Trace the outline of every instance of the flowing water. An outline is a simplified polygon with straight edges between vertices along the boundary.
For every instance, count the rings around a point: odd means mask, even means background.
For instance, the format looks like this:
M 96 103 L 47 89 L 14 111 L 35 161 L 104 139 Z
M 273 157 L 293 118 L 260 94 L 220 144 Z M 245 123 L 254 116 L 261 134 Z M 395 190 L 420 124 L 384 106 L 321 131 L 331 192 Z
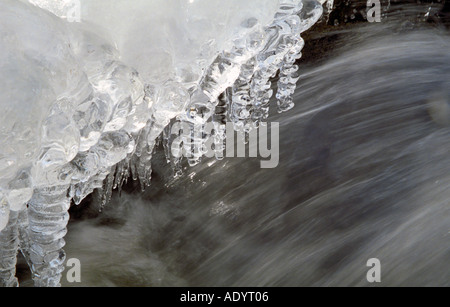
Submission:
M 120 194 L 115 192 L 110 204 L 100 213 L 94 196 L 72 210 L 65 250 L 68 258 L 78 258 L 81 263 L 81 284 L 69 284 L 63 274 L 62 286 L 369 286 L 366 276 L 368 258 L 379 258 L 381 267 L 381 286 L 450 286 L 450 39 L 445 27 L 416 24 L 394 16 L 380 23 L 363 23 L 335 28 L 329 33 L 320 33 L 320 37 L 305 48 L 304 53 L 315 53 L 316 58 L 302 62 L 302 75 L 294 98 L 296 107 L 288 113 L 270 116 L 270 122 L 280 122 L 279 165 L 273 169 L 260 169 L 260 158 L 226 158 L 222 161 L 206 160 L 195 167 L 186 167 L 184 175 L 175 180 L 164 158 L 162 145 L 157 150 L 153 161 L 154 171 L 151 186 L 142 194 L 138 182 L 129 182 Z M 22 286 L 32 285 L 22 262 L 18 273 Z

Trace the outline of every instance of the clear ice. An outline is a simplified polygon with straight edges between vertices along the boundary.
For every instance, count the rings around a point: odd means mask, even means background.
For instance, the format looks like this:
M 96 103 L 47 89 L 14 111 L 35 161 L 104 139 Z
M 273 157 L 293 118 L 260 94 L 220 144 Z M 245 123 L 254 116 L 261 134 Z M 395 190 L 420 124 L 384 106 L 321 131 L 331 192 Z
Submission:
M 140 181 L 143 190 L 150 184 L 152 153 L 158 141 L 163 142 L 167 158 L 177 177 L 181 174 L 181 159 L 171 155 L 172 141 L 170 127 L 184 122 L 193 130 L 192 138 L 180 144 L 180 149 L 191 153 L 187 162 L 193 166 L 202 160 L 205 135 L 194 135 L 195 130 L 208 122 L 213 122 L 216 158 L 222 160 L 226 121 L 232 121 L 236 130 L 248 132 L 266 120 L 269 114 L 269 100 L 274 94 L 271 81 L 278 73 L 277 110 L 283 112 L 293 108 L 292 96 L 299 78 L 299 69 L 295 63 L 300 57 L 304 43 L 300 34 L 316 23 L 322 14 L 323 1 L 307 0 L 168 0 L 0 0 L 0 130 L 0 286 L 18 286 L 15 275 L 16 257 L 19 249 L 29 265 L 36 286 L 59 286 L 65 259 L 63 248 L 71 202 L 78 204 L 95 189 L 103 190 L 102 203 L 107 204 L 113 189 L 118 188 L 130 177 Z

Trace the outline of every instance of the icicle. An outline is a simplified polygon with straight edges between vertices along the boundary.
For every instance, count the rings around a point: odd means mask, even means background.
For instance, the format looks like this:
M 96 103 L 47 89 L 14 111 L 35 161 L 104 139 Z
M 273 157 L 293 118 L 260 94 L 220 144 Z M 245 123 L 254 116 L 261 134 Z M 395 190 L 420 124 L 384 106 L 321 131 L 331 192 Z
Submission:
M 166 127 L 163 132 L 163 142 L 166 159 L 167 163 L 171 165 L 173 172 L 174 179 L 181 176 L 183 172 L 182 167 L 182 162 L 183 156 L 182 152 L 184 148 L 184 142 L 188 140 L 184 139 L 179 143 L 174 143 L 174 139 L 183 137 L 179 134 L 172 134 L 172 130 L 174 126 L 180 125 L 181 121 L 174 121 Z
M 135 152 L 132 158 L 131 157 L 130 167 L 133 181 L 134 180 L 138 180 L 139 177 L 140 179 L 140 173 L 142 173 L 141 166 L 140 167 L 141 161 L 141 159 L 145 153 L 146 150 L 148 137 L 151 125 L 149 121 L 145 127 L 139 134 L 137 139 Z M 145 164 L 144 162 L 144 166 L 145 168 Z
M 107 176 L 104 182 L 103 188 L 102 199 L 101 203 L 100 210 L 103 210 L 106 205 L 110 202 L 112 195 L 113 188 L 115 180 L 115 178 L 116 166 L 113 166 L 110 172 Z
M 195 126 L 193 122 L 189 121 L 185 118 L 180 122 L 183 124 L 187 127 L 188 127 L 188 131 L 183 135 L 181 137 L 183 141 L 182 145 L 184 156 L 188 161 L 189 165 L 193 166 L 196 164 L 195 161 L 195 147 L 193 137 L 194 139 L 194 134 Z M 189 112 L 191 117 L 193 113 L 194 114 L 195 114 L 195 110 L 190 110 Z M 195 117 L 195 115 L 192 116 Z
M 256 125 L 268 118 L 269 114 L 269 106 L 270 100 L 273 94 L 270 78 L 274 77 L 282 65 L 283 61 L 290 48 L 285 44 L 284 39 L 287 35 L 292 35 L 292 28 L 289 24 L 301 21 L 298 16 L 289 14 L 298 10 L 302 7 L 297 7 L 292 3 L 286 3 L 281 5 L 279 13 L 277 14 L 278 18 L 274 22 L 266 31 L 269 38 L 269 43 L 257 58 L 258 62 L 258 68 L 251 82 L 251 95 L 256 100 L 252 112 L 252 118 Z M 276 50 L 275 54 L 272 52 Z
M 155 147 L 156 141 L 171 120 L 183 113 L 190 101 L 190 96 L 188 91 L 181 84 L 174 82 L 169 82 L 156 89 L 148 85 L 146 92 L 157 100 L 156 102 L 152 107 L 150 120 L 143 132 L 141 133 L 136 150 L 136 154 L 138 157 L 136 165 L 136 169 L 141 185 L 142 190 L 145 190 L 145 187 L 150 185 L 151 175 L 152 170 L 151 165 L 152 154 Z
M 279 113 L 288 111 L 294 107 L 292 96 L 295 90 L 297 82 L 300 76 L 298 73 L 298 66 L 294 64 L 301 56 L 301 52 L 304 46 L 304 42 L 300 35 L 303 32 L 310 28 L 319 19 L 323 12 L 323 7 L 316 0 L 305 0 L 298 16 L 289 16 L 284 21 L 287 26 L 290 30 L 288 35 L 284 36 L 282 44 L 288 49 L 284 57 L 280 69 L 280 74 L 278 84 L 277 98 L 278 110 Z M 333 5 L 333 1 L 327 1 L 328 10 L 331 10 Z
M 19 240 L 19 248 L 27 263 L 31 270 L 32 266 L 30 255 L 31 244 L 29 230 L 29 226 L 28 211 L 29 210 L 25 209 L 19 212 L 18 220 Z
M 139 160 L 139 164 L 137 166 L 137 170 L 139 175 L 139 179 L 141 186 L 141 190 L 143 191 L 150 185 L 151 179 L 152 169 L 151 164 L 152 152 L 147 151 L 146 153 L 141 156 Z
M 117 189 L 119 186 L 121 181 L 124 174 L 124 168 L 125 168 L 124 164 L 126 160 L 126 159 L 124 160 L 119 162 L 117 165 L 113 166 L 115 169 L 114 177 L 113 180 L 112 189 Z
M 204 129 L 204 118 L 208 118 L 201 115 L 196 108 L 192 108 L 189 113 L 188 118 L 183 120 L 182 123 L 187 125 L 190 129 L 190 135 L 184 137 L 183 145 L 184 149 L 187 154 L 187 158 L 188 162 L 191 167 L 196 165 L 200 163 L 204 154 L 203 148 L 204 144 L 204 137 L 203 133 Z
M 164 123 L 161 123 L 155 120 L 151 120 L 148 133 L 146 137 L 146 142 L 145 146 L 141 149 L 140 154 L 136 168 L 141 186 L 142 191 L 145 191 L 145 188 L 150 185 L 152 169 L 151 166 L 151 161 L 153 153 L 154 148 L 156 143 L 156 139 L 162 132 L 165 127 Z
M 138 181 L 138 175 L 137 166 L 139 162 L 139 158 L 137 155 L 133 155 L 131 158 L 130 163 L 130 172 L 132 180 L 136 181 L 137 179 Z
M 192 125 L 192 130 L 191 128 L 192 133 L 191 137 L 192 141 L 192 151 L 190 157 L 188 158 L 188 162 L 191 167 L 196 165 L 200 163 L 204 154 L 203 148 L 205 139 L 203 133 L 204 129 L 204 125 L 202 124 L 194 124 L 196 125 Z
M 230 110 L 230 119 L 234 124 L 235 130 L 243 131 L 248 132 L 253 128 L 253 124 L 250 112 L 255 103 L 255 99 L 250 92 L 250 83 L 256 68 L 256 61 L 253 57 L 244 65 L 242 67 L 241 73 L 232 88 L 232 94 Z
M 230 99 L 231 95 L 231 88 L 228 88 L 224 93 L 219 96 L 215 110 L 215 113 L 212 119 L 214 125 L 215 133 L 214 138 L 215 152 L 215 156 L 217 160 L 222 160 L 224 157 L 224 151 L 226 135 L 227 110 L 231 103 Z
M 176 120 L 171 125 L 166 128 L 167 133 L 166 140 L 167 151 L 169 156 L 169 163 L 171 164 L 174 178 L 181 176 L 183 172 L 182 167 L 183 154 L 183 150 L 190 150 L 190 147 L 185 149 L 185 144 L 188 140 L 185 139 L 180 131 L 177 131 L 177 134 L 174 133 L 176 128 L 181 126 L 181 121 Z
M 30 257 L 32 263 L 33 279 L 36 286 L 48 286 L 53 287 L 60 286 L 60 281 L 61 275 L 64 270 L 64 263 L 66 256 L 63 250 L 65 243 L 63 238 L 68 230 L 66 228 L 69 218 L 68 210 L 70 206 L 70 199 L 67 194 L 69 186 L 55 186 L 57 187 L 43 188 L 35 191 L 28 208 L 29 224 L 29 231 L 31 240 Z
M 255 102 L 252 110 L 251 111 L 252 115 L 252 119 L 255 125 L 258 126 L 260 122 L 261 122 L 267 119 L 269 114 L 269 105 L 270 99 L 273 95 L 273 91 L 271 88 L 271 82 L 269 79 L 277 72 L 278 68 L 277 66 L 271 66 L 266 68 L 258 70 L 255 75 L 251 83 L 251 94 L 254 98 Z
M 303 39 L 294 36 L 289 38 L 288 44 L 292 45 L 289 52 L 285 56 L 280 70 L 280 74 L 278 84 L 278 89 L 276 97 L 278 101 L 278 113 L 285 112 L 293 108 L 294 106 L 292 95 L 294 94 L 296 87 L 297 82 L 300 77 L 298 73 L 298 67 L 294 62 L 301 57 L 301 51 L 304 45 Z
M 164 151 L 167 163 L 171 163 L 171 159 L 170 144 L 170 137 L 171 125 L 168 125 L 163 131 L 163 143 Z
M 116 172 L 114 180 L 113 189 L 118 189 L 120 195 L 123 184 L 127 182 L 127 180 L 130 175 L 130 156 L 127 156 L 127 158 L 117 164 L 116 168 Z
M 17 212 L 11 211 L 9 216 L 9 220 L 7 226 L 0 233 L 0 287 L 18 287 L 18 282 L 15 276 L 16 270 L 17 254 L 19 245 L 18 234 L 18 226 L 17 222 L 19 213 Z
M 96 189 L 103 189 L 103 182 L 109 173 L 109 169 L 108 168 L 100 170 L 93 176 L 86 181 L 76 183 L 70 186 L 69 195 L 77 206 L 82 202 L 82 200 Z

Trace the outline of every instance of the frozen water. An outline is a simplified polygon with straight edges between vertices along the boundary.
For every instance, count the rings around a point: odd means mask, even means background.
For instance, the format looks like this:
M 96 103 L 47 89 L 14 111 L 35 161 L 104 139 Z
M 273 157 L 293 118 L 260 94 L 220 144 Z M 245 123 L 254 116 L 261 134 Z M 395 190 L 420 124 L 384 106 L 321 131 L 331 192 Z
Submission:
M 322 14 L 322 4 L 314 0 L 169 0 L 79 0 L 0 0 L 0 107 L 0 216 L 1 244 L 5 245 L 0 269 L 3 285 L 16 285 L 13 265 L 20 235 L 20 248 L 30 265 L 36 286 L 58 286 L 65 256 L 62 250 L 71 199 L 77 204 L 95 189 L 105 190 L 104 202 L 108 200 L 112 188 L 119 187 L 130 176 L 140 180 L 143 189 L 150 184 L 152 152 L 160 135 L 174 123 L 185 122 L 193 129 L 212 120 L 217 130 L 216 138 L 223 143 L 224 123 L 227 117 L 235 123 L 235 129 L 250 131 L 268 116 L 268 101 L 272 95 L 270 79 L 280 70 L 281 77 L 278 86 L 279 112 L 293 108 L 291 96 L 299 76 L 294 61 L 299 58 L 304 44 L 300 34 L 312 26 Z M 188 162 L 193 166 L 201 161 L 204 140 L 200 135 L 184 145 L 193 153 Z M 168 152 L 168 159 L 179 176 L 179 162 Z M 169 148 L 170 137 L 163 137 L 164 147 Z

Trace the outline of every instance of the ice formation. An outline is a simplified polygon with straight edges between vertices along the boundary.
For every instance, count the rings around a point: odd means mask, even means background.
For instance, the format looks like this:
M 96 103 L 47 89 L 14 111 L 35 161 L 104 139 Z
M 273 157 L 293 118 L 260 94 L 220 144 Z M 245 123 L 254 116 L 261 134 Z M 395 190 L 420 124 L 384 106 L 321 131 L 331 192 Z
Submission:
M 0 0 L 0 102 L 2 109 L 0 116 L 0 283 L 4 286 L 18 286 L 15 274 L 16 256 L 19 249 L 28 262 L 36 286 L 59 286 L 65 255 L 63 248 L 71 202 L 78 204 L 96 188 L 104 191 L 103 201 L 107 202 L 113 188 L 119 188 L 129 176 L 139 180 L 143 189 L 150 184 L 152 152 L 158 140 L 162 140 L 167 153 L 167 159 L 178 176 L 181 170 L 181 159 L 173 157 L 169 149 L 171 145 L 170 126 L 180 122 L 186 123 L 194 130 L 210 121 L 216 126 L 214 137 L 218 159 L 222 159 L 226 120 L 232 121 L 236 130 L 249 132 L 268 118 L 269 100 L 273 94 L 271 79 L 279 72 L 277 96 L 279 113 L 293 108 L 292 95 L 299 77 L 295 61 L 300 57 L 304 43 L 300 35 L 321 17 L 323 1 L 307 0 L 132 0 Z M 182 143 L 180 149 L 192 153 L 188 159 L 190 166 L 199 163 L 203 155 L 204 136 L 195 135 Z

